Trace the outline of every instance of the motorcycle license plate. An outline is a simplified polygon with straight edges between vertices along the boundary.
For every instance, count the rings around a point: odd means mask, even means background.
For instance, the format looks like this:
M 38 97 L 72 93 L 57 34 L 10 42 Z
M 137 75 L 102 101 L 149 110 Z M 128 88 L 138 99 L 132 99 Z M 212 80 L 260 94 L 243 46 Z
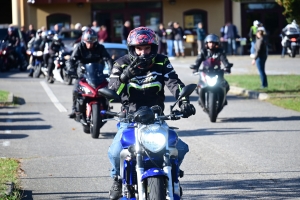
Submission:
M 296 42 L 292 42 L 291 45 L 292 46 L 297 46 L 297 43 Z

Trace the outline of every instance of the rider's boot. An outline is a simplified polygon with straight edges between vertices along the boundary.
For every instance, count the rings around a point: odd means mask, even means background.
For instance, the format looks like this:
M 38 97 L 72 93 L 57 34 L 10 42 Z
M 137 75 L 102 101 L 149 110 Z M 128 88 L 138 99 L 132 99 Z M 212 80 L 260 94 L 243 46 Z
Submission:
M 76 116 L 76 102 L 78 94 L 77 91 L 73 91 L 73 97 L 72 112 L 69 114 L 69 118 L 75 118 Z
M 122 181 L 120 177 L 119 176 L 115 176 L 114 179 L 114 181 L 112 186 L 109 192 L 109 198 L 113 200 L 115 200 L 119 199 L 122 195 Z

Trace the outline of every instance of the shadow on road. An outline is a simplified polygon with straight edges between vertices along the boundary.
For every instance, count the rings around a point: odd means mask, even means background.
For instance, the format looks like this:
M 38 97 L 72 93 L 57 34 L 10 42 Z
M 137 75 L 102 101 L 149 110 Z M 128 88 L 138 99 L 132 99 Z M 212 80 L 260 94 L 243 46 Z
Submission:
M 183 187 L 183 194 L 185 190 L 193 191 L 194 195 L 184 195 L 184 199 L 248 199 L 255 199 L 259 198 L 276 199 L 282 199 L 299 198 L 300 194 L 300 178 L 286 178 L 278 179 L 259 179 L 237 180 L 228 179 L 224 180 L 210 180 L 188 181 L 181 182 L 181 186 Z M 196 194 L 202 192 L 198 195 Z M 216 191 L 218 192 L 211 192 Z
M 0 112 L 0 116 L 3 115 L 32 115 L 41 114 L 38 112 L 13 112 L 8 114 L 8 112 Z M 9 108 L 11 107 L 7 107 L 5 108 Z
M 220 118 L 218 119 L 222 121 L 220 122 L 226 122 L 256 122 L 279 121 L 296 121 L 300 120 L 300 116 L 290 116 L 288 117 L 243 117 L 225 118 Z
M 2 126 L 1 125 L 0 130 L 34 130 L 49 129 L 53 127 L 50 125 L 15 125 L 13 126 Z
M 300 128 L 299 130 L 260 130 L 254 130 L 251 128 L 211 128 L 209 129 L 205 129 L 187 130 L 176 130 L 180 137 L 202 136 L 211 135 L 227 135 L 240 134 L 247 133 L 274 132 L 274 133 L 277 132 L 300 132 Z
M 26 134 L 0 134 L 0 139 L 22 139 L 28 137 L 28 135 Z
M 43 119 L 39 118 L 6 118 L 4 119 L 0 119 L 0 122 L 8 122 L 8 123 L 15 122 L 27 122 L 40 121 L 44 121 Z M 8 121 L 9 119 L 9 122 Z

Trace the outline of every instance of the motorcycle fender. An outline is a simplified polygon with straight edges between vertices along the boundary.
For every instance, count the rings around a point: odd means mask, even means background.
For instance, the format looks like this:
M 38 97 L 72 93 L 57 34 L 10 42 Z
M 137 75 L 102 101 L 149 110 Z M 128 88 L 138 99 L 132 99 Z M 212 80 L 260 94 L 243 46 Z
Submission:
M 149 169 L 142 174 L 141 181 L 142 181 L 147 178 L 150 177 L 161 176 L 165 176 L 167 179 L 168 177 L 163 170 L 164 169 L 156 168 L 152 168 L 150 169 Z
M 60 73 L 60 69 L 59 68 L 58 70 L 56 65 L 55 68 L 53 70 L 53 72 L 52 72 L 55 79 L 56 80 L 62 83 L 64 83 L 63 79 L 62 78 Z

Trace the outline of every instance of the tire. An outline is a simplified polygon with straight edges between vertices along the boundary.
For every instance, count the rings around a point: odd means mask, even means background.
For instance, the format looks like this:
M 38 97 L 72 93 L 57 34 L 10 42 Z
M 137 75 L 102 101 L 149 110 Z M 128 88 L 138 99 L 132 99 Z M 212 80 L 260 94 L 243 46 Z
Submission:
M 99 105 L 98 104 L 94 104 L 93 103 L 92 108 L 90 127 L 90 131 L 92 138 L 97 139 L 95 138 L 99 138 L 100 133 L 100 129 L 102 121 L 100 113 Z
M 158 176 L 156 177 L 151 177 L 147 178 L 147 186 L 146 190 L 147 200 L 161 200 L 166 199 L 166 193 L 164 177 L 162 176 Z
M 293 57 L 294 58 L 296 54 L 296 47 L 294 47 L 296 46 L 292 47 L 291 52 L 291 57 Z
M 71 79 L 69 75 L 66 75 L 64 68 L 63 70 L 62 68 L 63 72 L 63 79 L 65 84 L 70 85 L 72 84 L 72 77 Z
M 208 98 L 208 111 L 209 117 L 211 122 L 216 122 L 217 116 L 218 115 L 217 111 L 216 98 L 216 94 L 212 93 L 214 92 L 209 92 L 208 95 L 209 95 Z
M 33 76 L 35 78 L 39 78 L 41 73 L 41 64 L 37 65 L 39 66 L 35 66 Z

